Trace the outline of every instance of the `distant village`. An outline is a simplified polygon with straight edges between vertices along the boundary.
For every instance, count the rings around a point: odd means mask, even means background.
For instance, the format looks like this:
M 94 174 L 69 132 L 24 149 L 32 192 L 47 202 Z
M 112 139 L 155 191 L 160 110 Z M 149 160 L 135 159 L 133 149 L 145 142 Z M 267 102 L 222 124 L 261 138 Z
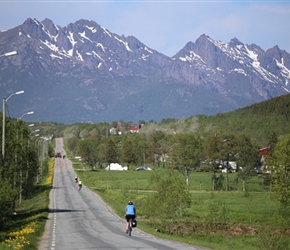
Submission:
M 109 130 L 110 134 L 112 135 L 116 135 L 129 134 L 127 133 L 134 134 L 139 133 L 139 130 L 145 125 L 143 124 L 135 123 L 130 125 L 129 130 L 126 130 L 124 126 L 119 122 L 116 129 L 115 127 L 114 129 L 114 127 Z

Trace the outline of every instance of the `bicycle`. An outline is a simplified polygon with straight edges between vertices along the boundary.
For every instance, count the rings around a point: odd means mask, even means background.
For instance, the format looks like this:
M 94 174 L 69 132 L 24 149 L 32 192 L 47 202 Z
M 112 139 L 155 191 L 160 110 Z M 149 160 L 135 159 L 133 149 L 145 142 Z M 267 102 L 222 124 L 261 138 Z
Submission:
M 126 206 L 125 210 L 126 216 L 125 214 L 126 222 L 126 226 L 127 228 L 126 233 L 130 235 L 128 236 L 131 236 L 132 228 L 134 227 L 133 222 L 135 219 L 136 214 L 136 210 L 135 206 L 134 206 L 132 201 L 129 201 L 127 206 Z
M 79 181 L 78 184 L 79 188 L 79 192 L 80 191 L 82 187 L 82 183 L 80 179 Z
M 133 221 L 132 218 L 130 218 L 128 228 L 128 235 L 131 236 L 133 225 L 132 226 Z

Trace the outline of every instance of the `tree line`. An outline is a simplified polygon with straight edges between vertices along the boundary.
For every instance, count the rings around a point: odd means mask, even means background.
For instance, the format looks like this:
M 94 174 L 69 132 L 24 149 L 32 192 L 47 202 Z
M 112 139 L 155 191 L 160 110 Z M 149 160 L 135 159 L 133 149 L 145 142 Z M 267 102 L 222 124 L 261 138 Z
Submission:
M 5 120 L 5 136 L 3 139 L 3 131 L 1 134 L 1 140 L 4 144 L 1 148 L 2 161 L 1 159 L 0 179 L 1 183 L 0 188 L 0 225 L 5 222 L 21 203 L 23 199 L 30 197 L 34 193 L 36 184 L 40 181 L 41 176 L 46 174 L 47 168 L 47 156 L 52 154 L 52 149 L 49 140 L 37 136 L 25 122 L 19 119 L 16 120 L 7 118 Z M 1 125 L 1 132 L 3 128 L 3 124 Z
M 186 183 L 188 184 L 190 171 L 205 171 L 212 172 L 213 185 L 212 190 L 218 189 L 218 175 L 221 167 L 226 168 L 229 172 L 232 170 L 229 162 L 236 162 L 240 179 L 245 181 L 253 174 L 252 170 L 257 167 L 260 167 L 260 157 L 258 153 L 259 148 L 257 144 L 247 136 L 243 134 L 232 135 L 215 133 L 205 139 L 193 133 L 185 133 L 169 134 L 158 130 L 148 135 L 143 133 L 135 134 L 128 134 L 120 136 L 108 136 L 94 135 L 83 138 L 79 138 L 75 136 L 68 138 L 66 142 L 71 154 L 80 156 L 83 162 L 92 170 L 96 168 L 104 168 L 113 163 L 118 163 L 129 168 L 138 166 L 149 165 L 154 168 L 176 169 L 184 174 Z

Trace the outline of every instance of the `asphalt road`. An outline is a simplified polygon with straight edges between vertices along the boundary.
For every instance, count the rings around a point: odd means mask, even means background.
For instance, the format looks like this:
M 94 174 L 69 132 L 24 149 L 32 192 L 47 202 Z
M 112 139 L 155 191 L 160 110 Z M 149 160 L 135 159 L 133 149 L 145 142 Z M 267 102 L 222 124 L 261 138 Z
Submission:
M 55 162 L 53 188 L 50 194 L 51 201 L 49 219 L 46 225 L 46 229 L 42 238 L 39 248 L 41 250 L 47 249 L 52 250 L 72 250 L 76 249 L 81 250 L 98 249 L 103 250 L 120 250 L 124 249 L 128 250 L 133 249 L 137 250 L 156 249 L 172 250 L 179 249 L 205 250 L 202 247 L 192 246 L 158 238 L 145 233 L 135 227 L 130 238 L 125 232 L 125 220 L 116 216 L 97 195 L 84 186 L 79 192 L 78 187 L 74 180 L 75 176 L 70 159 L 55 158 Z M 62 138 L 56 138 L 56 151 L 64 153 Z

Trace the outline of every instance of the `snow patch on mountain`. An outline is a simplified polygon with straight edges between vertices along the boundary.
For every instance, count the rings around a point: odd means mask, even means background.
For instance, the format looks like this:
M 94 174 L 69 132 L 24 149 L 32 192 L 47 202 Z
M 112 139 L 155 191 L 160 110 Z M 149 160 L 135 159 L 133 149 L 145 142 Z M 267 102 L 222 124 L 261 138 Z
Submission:
M 59 51 L 58 47 L 54 44 L 50 43 L 50 42 L 46 40 L 44 41 L 40 41 L 45 45 L 51 50 L 56 52 Z
M 73 48 L 77 42 L 78 41 L 74 40 L 74 33 L 70 31 L 69 34 L 69 36 L 67 36 L 69 40 L 72 45 Z
M 101 43 L 97 43 L 96 46 L 96 47 L 100 47 L 101 48 L 103 52 L 105 52 L 105 48 Z
M 50 57 L 55 58 L 61 59 L 62 61 L 63 58 L 59 56 L 55 55 L 51 53 L 50 56 Z
M 78 50 L 76 50 L 76 52 L 77 56 L 76 56 L 78 60 L 83 61 L 84 61 L 83 56 L 82 58 L 81 52 L 80 54 Z
M 91 42 L 93 42 L 91 39 L 86 36 L 86 32 L 84 31 L 81 33 L 79 33 L 80 36 L 85 39 Z
M 261 68 L 260 63 L 258 59 L 258 55 L 255 52 L 255 51 L 250 50 L 246 45 L 245 47 L 246 49 L 250 58 L 252 59 L 252 65 L 257 72 L 266 80 L 270 82 L 275 83 L 271 78 L 276 76 L 273 75 L 268 71 L 262 67 Z
M 129 46 L 128 43 L 120 39 L 116 36 L 114 36 L 114 38 L 125 46 L 126 50 L 132 52 L 132 51 Z
M 94 27 L 90 27 L 85 25 L 84 27 L 85 27 L 91 31 L 92 33 L 96 33 L 97 31 L 98 30 Z
M 236 72 L 244 75 L 247 76 L 247 73 L 242 69 L 234 68 L 236 69 L 232 70 Z
M 286 78 L 287 78 L 285 84 L 286 84 L 286 86 L 288 85 L 288 81 L 287 79 L 290 79 L 290 71 L 284 64 L 284 60 L 282 57 L 282 61 L 281 63 L 277 60 L 275 59 L 277 65 L 281 70 L 281 75 Z
M 109 31 L 105 28 L 101 26 L 102 30 L 103 28 L 104 33 L 106 33 L 109 37 L 113 37 L 112 36 Z
M 94 56 L 102 61 L 105 61 L 99 54 L 94 51 L 92 52 Z
M 149 52 L 149 53 L 153 54 L 154 53 L 150 50 L 149 50 L 147 46 L 145 46 L 144 50 Z

